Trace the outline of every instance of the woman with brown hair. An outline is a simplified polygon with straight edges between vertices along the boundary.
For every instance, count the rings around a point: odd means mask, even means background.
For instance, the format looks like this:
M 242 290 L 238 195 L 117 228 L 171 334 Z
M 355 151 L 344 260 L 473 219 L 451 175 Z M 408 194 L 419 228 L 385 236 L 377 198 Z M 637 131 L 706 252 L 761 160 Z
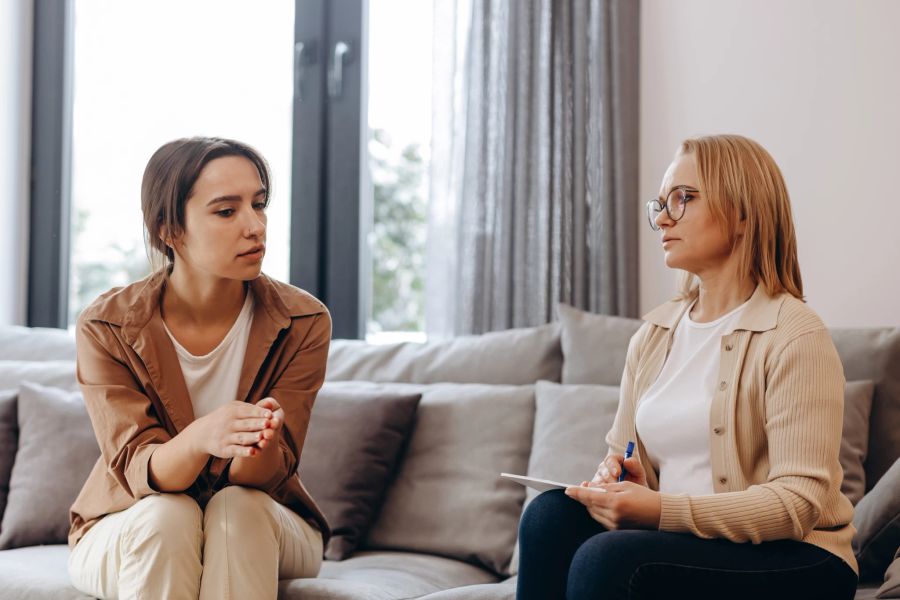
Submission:
M 190 138 L 166 143 L 151 157 L 144 174 L 141 196 L 146 236 L 158 269 L 145 279 L 103 294 L 81 314 L 76 330 L 78 378 L 102 454 L 72 508 L 69 571 L 75 588 L 99 598 L 276 598 L 279 578 L 316 577 L 329 531 L 325 518 L 296 475 L 314 399 L 323 381 L 332 325 L 326 307 L 306 292 L 261 274 L 266 241 L 266 210 L 271 191 L 269 168 L 262 156 L 244 143 L 218 138 Z
M 650 312 L 629 346 L 616 419 L 606 438 L 610 450 L 590 482 L 540 495 L 527 508 L 520 525 L 518 599 L 683 598 L 854 598 L 857 566 L 851 548 L 853 507 L 841 491 L 842 470 L 838 459 L 842 430 L 844 376 L 830 336 L 819 317 L 804 303 L 789 198 L 780 170 L 762 146 L 742 136 L 724 135 L 684 140 L 664 177 L 659 197 L 647 203 L 650 226 L 660 234 L 666 265 L 686 272 L 679 297 Z M 626 445 L 634 441 L 637 455 L 625 458 Z

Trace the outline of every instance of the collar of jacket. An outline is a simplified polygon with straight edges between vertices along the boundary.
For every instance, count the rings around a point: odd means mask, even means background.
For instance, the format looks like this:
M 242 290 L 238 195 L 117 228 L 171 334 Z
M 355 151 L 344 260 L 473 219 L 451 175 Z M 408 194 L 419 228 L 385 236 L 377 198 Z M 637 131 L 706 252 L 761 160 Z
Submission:
M 87 309 L 82 319 L 106 322 L 121 327 L 121 337 L 140 357 L 177 431 L 183 430 L 195 417 L 176 352 L 165 330 L 159 309 L 161 295 L 169 274 L 167 270 L 162 269 L 133 284 L 110 292 Z M 262 274 L 250 282 L 250 290 L 254 295 L 255 305 L 249 339 L 238 387 L 236 399 L 246 401 L 252 385 L 270 349 L 282 330 L 289 328 L 293 318 L 326 312 L 324 305 L 307 293 Z
M 785 298 L 785 294 L 780 294 L 774 297 L 769 296 L 762 284 L 757 286 L 739 320 L 734 330 L 745 330 L 757 332 L 767 331 L 776 328 L 779 313 Z M 663 328 L 671 330 L 676 326 L 690 305 L 689 301 L 672 300 L 660 306 L 643 316 L 644 320 Z
M 163 289 L 168 279 L 169 272 L 165 269 L 160 269 L 136 283 L 109 293 L 103 302 L 96 303 L 84 318 L 101 321 L 122 327 L 122 336 L 128 344 L 133 344 L 139 334 L 159 311 L 159 305 Z M 286 293 L 281 288 L 291 287 L 274 281 L 264 273 L 250 282 L 250 288 L 258 307 L 264 309 L 255 311 L 254 320 L 262 312 L 280 329 L 288 327 L 292 317 L 297 317 L 322 313 L 326 310 L 323 305 L 310 295 L 301 293 Z

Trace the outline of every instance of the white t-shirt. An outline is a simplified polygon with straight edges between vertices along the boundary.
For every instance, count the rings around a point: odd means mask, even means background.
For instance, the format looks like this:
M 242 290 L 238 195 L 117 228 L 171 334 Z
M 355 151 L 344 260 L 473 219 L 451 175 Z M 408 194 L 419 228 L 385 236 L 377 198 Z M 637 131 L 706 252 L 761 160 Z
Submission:
M 249 337 L 253 313 L 253 302 L 252 293 L 247 292 L 244 304 L 237 318 L 229 331 L 217 347 L 204 356 L 196 356 L 187 351 L 175 338 L 166 326 L 166 331 L 173 343 L 179 360 L 191 400 L 195 418 L 204 416 L 228 402 L 237 400 L 236 395 Z
M 652 465 L 658 470 L 660 492 L 705 496 L 714 493 L 709 444 L 710 412 L 720 365 L 721 337 L 732 333 L 746 302 L 729 313 L 711 322 L 698 324 L 690 319 L 690 307 L 676 326 L 672 348 L 658 377 L 639 402 L 635 417 L 636 428 Z

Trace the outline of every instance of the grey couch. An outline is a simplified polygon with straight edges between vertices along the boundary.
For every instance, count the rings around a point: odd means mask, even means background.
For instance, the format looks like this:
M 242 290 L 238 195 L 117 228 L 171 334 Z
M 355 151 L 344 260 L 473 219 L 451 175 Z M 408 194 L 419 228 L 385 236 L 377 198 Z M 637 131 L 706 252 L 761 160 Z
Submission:
M 497 477 L 501 470 L 573 482 L 589 476 L 605 450 L 602 435 L 614 416 L 627 343 L 640 321 L 592 315 L 563 306 L 557 324 L 429 343 L 374 346 L 356 341 L 333 341 L 325 389 L 340 392 L 376 391 L 421 394 L 414 424 L 390 476 L 376 514 L 357 550 L 346 560 L 325 562 L 318 579 L 282 581 L 280 598 L 393 600 L 402 598 L 497 600 L 514 598 L 517 564 L 516 527 L 523 508 L 533 497 L 531 492 Z M 849 493 L 858 494 L 869 519 L 897 490 L 879 491 L 876 484 L 900 457 L 900 329 L 833 331 L 848 381 L 873 382 L 854 391 L 862 407 L 856 414 L 855 437 L 845 453 L 859 464 L 845 466 Z M 64 331 L 0 328 L 0 389 L 13 389 L 24 380 L 73 389 L 74 342 Z M 0 599 L 85 598 L 69 585 L 66 569 L 67 547 L 60 543 L 0 549 Z M 856 598 L 875 598 L 885 572 L 876 559 L 874 570 L 882 573 L 861 584 Z M 5 514 L 0 528 L 0 547 L 7 529 L 23 516 Z M 0 467 L 0 491 L 18 480 Z M 883 533 L 885 527 L 862 522 L 861 531 Z M 880 561 L 894 538 L 881 536 Z M 872 545 L 865 541 L 859 551 L 868 551 Z M 20 453 L 26 441 L 19 437 Z

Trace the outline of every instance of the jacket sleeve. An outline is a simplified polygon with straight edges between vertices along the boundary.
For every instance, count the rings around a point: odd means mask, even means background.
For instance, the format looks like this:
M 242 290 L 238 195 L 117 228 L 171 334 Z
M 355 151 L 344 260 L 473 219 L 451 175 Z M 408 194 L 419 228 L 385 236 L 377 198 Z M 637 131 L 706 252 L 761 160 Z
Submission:
M 823 329 L 803 334 L 787 343 L 773 362 L 768 373 L 765 392 L 766 435 L 770 468 L 767 481 L 742 491 L 700 496 L 661 494 L 662 510 L 659 529 L 676 532 L 689 532 L 704 538 L 723 538 L 738 542 L 760 542 L 779 539 L 801 540 L 815 527 L 825 500 L 832 489 L 840 484 L 838 460 L 842 429 L 844 379 L 842 365 L 827 331 Z
M 326 366 L 331 335 L 331 320 L 328 311 L 314 315 L 304 339 L 284 370 L 271 387 L 269 395 L 278 401 L 285 413 L 285 421 L 280 440 L 281 461 L 275 474 L 260 488 L 276 498 L 280 497 L 279 489 L 296 472 L 307 433 L 312 408 L 318 392 L 324 381 Z
M 101 452 L 101 456 L 109 471 L 131 497 L 138 499 L 157 492 L 150 485 L 148 467 L 151 454 L 160 445 L 172 439 L 157 416 L 150 400 L 128 365 L 123 349 L 112 330 L 114 326 L 103 322 L 80 319 L 76 329 L 77 369 L 76 374 Z

